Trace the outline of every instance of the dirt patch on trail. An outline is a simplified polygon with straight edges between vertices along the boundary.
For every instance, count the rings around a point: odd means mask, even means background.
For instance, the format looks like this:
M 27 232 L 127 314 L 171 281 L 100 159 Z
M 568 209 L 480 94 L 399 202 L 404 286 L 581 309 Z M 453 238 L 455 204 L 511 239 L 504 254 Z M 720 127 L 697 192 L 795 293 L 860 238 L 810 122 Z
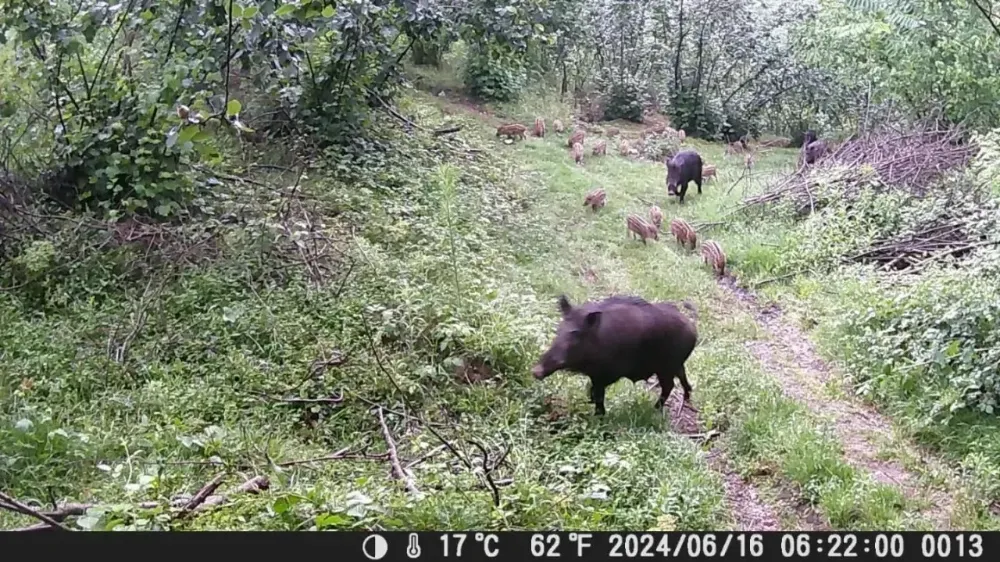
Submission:
M 664 407 L 670 417 L 673 430 L 677 433 L 702 441 L 716 438 L 713 446 L 708 455 L 709 466 L 722 476 L 723 482 L 726 508 L 732 518 L 736 531 L 774 531 L 781 530 L 781 522 L 776 510 L 761 498 L 757 489 L 741 477 L 718 444 L 717 433 L 705 433 L 696 412 L 686 407 L 678 410 L 682 403 L 683 393 L 680 388 L 675 388 Z M 654 379 L 646 386 L 658 394 L 659 386 Z
M 911 473 L 898 461 L 879 458 L 880 443 L 893 442 L 891 423 L 878 412 L 853 400 L 832 398 L 823 391 L 823 386 L 833 379 L 833 371 L 820 357 L 809 338 L 783 316 L 782 311 L 776 306 L 761 306 L 752 293 L 736 285 L 732 278 L 726 277 L 719 282 L 743 309 L 752 314 L 760 326 L 770 334 L 771 339 L 762 341 L 748 341 L 747 346 L 769 373 L 777 379 L 786 395 L 802 403 L 814 412 L 832 421 L 834 430 L 844 450 L 845 460 L 857 468 L 867 471 L 879 482 L 899 487 L 907 498 L 925 500 L 927 507 L 920 512 L 934 524 L 935 529 L 944 530 L 950 528 L 952 500 L 946 492 L 922 486 L 917 475 Z

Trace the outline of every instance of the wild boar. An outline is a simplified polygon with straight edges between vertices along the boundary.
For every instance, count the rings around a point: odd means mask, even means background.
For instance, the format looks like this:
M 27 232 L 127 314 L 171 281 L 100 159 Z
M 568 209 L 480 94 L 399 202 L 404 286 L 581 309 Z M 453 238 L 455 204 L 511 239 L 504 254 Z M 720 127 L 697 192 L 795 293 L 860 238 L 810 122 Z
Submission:
M 584 153 L 583 144 L 578 142 L 573 144 L 572 149 L 572 154 L 574 161 L 578 164 L 583 164 L 583 159 Z
M 604 189 L 599 188 L 590 192 L 585 199 L 584 206 L 590 206 L 593 212 L 596 212 L 598 208 L 604 207 L 606 203 L 606 193 Z
M 744 141 L 742 139 L 735 142 L 729 143 L 726 145 L 725 152 L 726 155 L 739 154 L 745 151 L 747 147 Z
M 606 155 L 607 143 L 606 141 L 602 140 L 595 145 L 592 150 L 592 154 L 595 156 L 602 155 Z
M 692 321 L 670 303 L 651 303 L 639 297 L 629 296 L 613 296 L 598 302 L 586 302 L 574 307 L 563 294 L 558 300 L 561 318 L 554 340 L 532 369 L 533 376 L 540 381 L 561 369 L 590 377 L 590 399 L 595 405 L 595 415 L 605 415 L 605 392 L 607 387 L 624 378 L 633 382 L 645 380 L 655 374 L 660 384 L 661 394 L 656 403 L 657 410 L 662 408 L 673 389 L 675 377 L 679 379 L 685 395 L 680 407 L 690 404 L 692 388 L 687 379 L 685 364 L 697 344 L 697 331 Z
M 683 129 L 679 129 L 678 131 L 677 129 L 677 137 L 680 142 L 684 142 L 686 138 L 686 134 L 684 130 Z
M 648 223 L 638 215 L 632 214 L 626 218 L 627 226 L 627 232 L 631 238 L 637 238 L 641 239 L 644 245 L 647 244 L 646 239 L 651 238 L 658 241 L 658 230 L 652 225 Z
M 707 180 L 709 178 L 715 177 L 717 169 L 714 165 L 705 164 L 703 167 L 703 180 Z
M 657 205 L 652 205 L 649 211 L 650 219 L 653 225 L 658 229 L 662 226 L 663 216 L 661 209 Z
M 523 124 L 514 123 L 512 124 L 506 124 L 497 128 L 496 137 L 506 136 L 508 137 L 524 139 L 527 128 Z
M 585 137 L 585 131 L 582 129 L 576 129 L 569 138 L 567 142 L 568 147 L 572 148 L 574 144 L 578 143 L 583 144 Z
M 612 128 L 607 129 L 606 134 L 607 138 L 612 138 L 616 136 L 620 133 L 620 130 L 617 128 L 612 127 Z
M 622 139 L 619 144 L 619 152 L 620 156 L 625 157 L 629 156 L 631 149 L 629 142 L 625 139 Z
M 546 132 L 546 128 L 544 119 L 540 117 L 536 117 L 534 125 L 534 133 L 536 137 L 544 137 Z
M 565 129 L 563 124 L 561 120 L 557 119 L 553 122 L 553 127 L 556 132 L 559 133 L 563 133 Z
M 717 242 L 709 240 L 703 244 L 701 252 L 704 259 L 704 263 L 711 266 L 715 274 L 719 276 L 724 276 L 726 267 L 726 257 L 721 247 Z
M 670 230 L 679 244 L 685 248 L 689 243 L 692 250 L 696 248 L 697 236 L 695 231 L 690 224 L 680 218 L 676 218 L 671 221 Z
M 703 168 L 703 161 L 699 154 L 692 150 L 685 150 L 678 153 L 672 158 L 666 162 L 667 172 L 666 180 L 668 195 L 678 195 L 679 203 L 683 203 L 689 181 L 694 181 L 697 186 L 698 194 L 702 194 Z

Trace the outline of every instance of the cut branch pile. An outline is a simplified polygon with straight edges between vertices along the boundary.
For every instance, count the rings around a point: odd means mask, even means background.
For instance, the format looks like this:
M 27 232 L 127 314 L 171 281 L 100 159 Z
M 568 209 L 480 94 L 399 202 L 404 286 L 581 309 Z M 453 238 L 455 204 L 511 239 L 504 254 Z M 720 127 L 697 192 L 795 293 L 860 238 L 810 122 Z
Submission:
M 880 264 L 885 270 L 899 270 L 906 269 L 915 273 L 935 261 L 949 257 L 960 258 L 968 254 L 976 248 L 997 243 L 987 240 L 977 240 L 966 219 L 938 217 L 939 219 L 916 230 L 894 239 L 877 242 L 862 252 L 846 257 L 844 261 Z
M 975 146 L 960 143 L 961 130 L 957 128 L 945 129 L 927 126 L 919 130 L 905 133 L 891 130 L 882 130 L 831 148 L 829 153 L 814 165 L 800 168 L 763 193 L 745 199 L 738 210 L 788 199 L 795 201 L 797 211 L 802 214 L 814 211 L 817 206 L 815 190 L 818 184 L 816 171 L 821 173 L 826 183 L 833 187 L 825 192 L 825 197 L 835 193 L 839 197 L 854 197 L 875 179 L 887 190 L 903 190 L 921 197 L 951 170 L 963 168 L 976 151 Z

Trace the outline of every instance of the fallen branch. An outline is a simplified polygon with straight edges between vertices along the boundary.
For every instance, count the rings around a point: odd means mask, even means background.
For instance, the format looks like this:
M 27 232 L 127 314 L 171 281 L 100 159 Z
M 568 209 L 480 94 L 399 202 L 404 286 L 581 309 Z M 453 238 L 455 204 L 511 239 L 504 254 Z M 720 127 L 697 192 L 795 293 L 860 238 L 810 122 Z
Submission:
M 0 491 L 0 509 L 4 509 L 32 517 L 46 524 L 53 529 L 69 531 L 70 529 L 61 524 L 62 523 L 51 516 L 43 513 L 31 508 L 12 497 Z
M 388 454 L 393 473 L 396 478 L 403 480 L 405 489 L 409 492 L 417 495 L 419 492 L 413 479 L 403 468 L 399 460 L 397 450 L 388 427 L 385 421 L 383 410 L 380 406 L 377 411 L 378 419 L 381 426 L 383 437 L 387 443 Z
M 304 459 L 280 462 L 274 465 L 281 467 L 286 467 L 317 462 L 324 462 L 338 460 L 349 460 L 353 459 L 368 460 L 374 460 L 383 461 L 388 458 L 388 454 L 373 455 L 369 455 L 362 453 L 350 453 L 348 447 L 331 454 Z
M 463 126 L 454 126 L 451 127 L 435 130 L 431 133 L 435 137 L 457 132 L 462 130 Z
M 211 481 L 198 491 L 181 509 L 176 515 L 175 519 L 182 519 L 196 509 L 221 485 L 227 474 L 223 472 L 219 474 Z

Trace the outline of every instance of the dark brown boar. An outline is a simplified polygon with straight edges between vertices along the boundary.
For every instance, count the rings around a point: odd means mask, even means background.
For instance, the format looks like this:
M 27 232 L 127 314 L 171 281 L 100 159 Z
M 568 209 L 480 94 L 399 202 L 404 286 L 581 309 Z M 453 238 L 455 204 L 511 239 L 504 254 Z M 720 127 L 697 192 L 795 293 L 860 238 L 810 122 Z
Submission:
M 578 143 L 583 144 L 585 137 L 585 131 L 581 128 L 574 131 L 569 138 L 566 145 L 572 149 L 573 145 Z
M 558 301 L 562 317 L 554 339 L 532 370 L 534 377 L 541 380 L 562 369 L 590 377 L 590 399 L 595 405 L 595 415 L 605 415 L 605 392 L 607 387 L 624 378 L 633 382 L 646 380 L 655 374 L 662 390 L 655 407 L 662 408 L 673 389 L 675 377 L 679 379 L 684 392 L 681 407 L 690 403 L 692 389 L 686 377 L 685 363 L 697 345 L 697 331 L 692 321 L 670 303 L 654 304 L 636 296 L 613 296 L 598 302 L 587 302 L 573 307 L 565 296 L 560 296 Z
M 679 203 L 683 203 L 689 181 L 694 181 L 698 190 L 698 194 L 702 194 L 703 168 L 703 161 L 699 154 L 693 150 L 685 150 L 678 153 L 672 158 L 666 162 L 667 172 L 666 180 L 668 195 L 678 195 Z
M 545 122 L 543 118 L 537 117 L 534 124 L 534 133 L 536 137 L 544 137 L 546 131 Z

